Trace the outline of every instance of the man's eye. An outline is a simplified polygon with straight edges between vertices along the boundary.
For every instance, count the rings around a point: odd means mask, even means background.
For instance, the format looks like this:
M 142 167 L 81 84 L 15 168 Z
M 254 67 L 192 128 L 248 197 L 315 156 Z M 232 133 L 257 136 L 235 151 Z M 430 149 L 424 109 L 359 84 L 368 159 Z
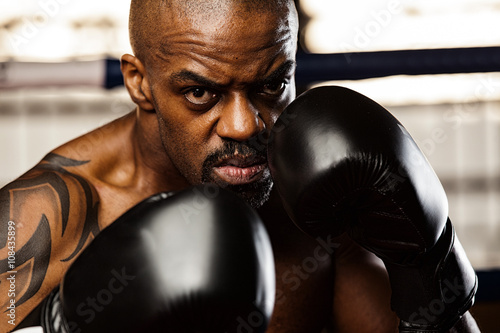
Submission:
M 264 94 L 271 95 L 280 95 L 284 90 L 287 84 L 287 82 L 285 81 L 278 81 L 280 82 L 269 83 L 265 84 L 262 89 L 262 91 Z
M 213 102 L 217 99 L 217 95 L 214 93 L 206 89 L 202 88 L 192 88 L 184 94 L 185 98 L 190 102 L 196 105 L 204 105 L 209 104 Z

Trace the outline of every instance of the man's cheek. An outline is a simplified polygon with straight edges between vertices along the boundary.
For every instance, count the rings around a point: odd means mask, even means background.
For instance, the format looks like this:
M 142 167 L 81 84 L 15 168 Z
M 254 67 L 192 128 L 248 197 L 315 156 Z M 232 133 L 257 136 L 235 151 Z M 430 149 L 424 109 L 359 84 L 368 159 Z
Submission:
M 201 183 L 205 183 L 208 182 L 204 179 L 207 175 L 207 171 L 208 172 L 212 171 L 210 167 L 205 166 L 206 155 L 207 154 L 202 152 L 198 152 L 196 156 L 193 156 L 193 157 L 190 168 L 195 176 L 196 182 L 197 184 Z

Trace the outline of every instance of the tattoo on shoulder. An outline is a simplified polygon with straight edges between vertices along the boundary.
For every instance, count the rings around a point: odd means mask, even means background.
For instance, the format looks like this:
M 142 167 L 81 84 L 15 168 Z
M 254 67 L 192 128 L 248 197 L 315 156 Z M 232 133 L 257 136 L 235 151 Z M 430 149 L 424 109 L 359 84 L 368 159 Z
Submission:
M 90 236 L 94 237 L 100 232 L 97 217 L 98 202 L 90 184 L 82 177 L 68 170 L 69 167 L 77 167 L 85 164 L 90 161 L 79 161 L 56 154 L 50 152 L 32 171 L 0 190 L 0 245 L 0 249 L 13 244 L 7 231 L 10 223 L 17 223 L 16 219 L 23 215 L 22 208 L 16 203 L 28 201 L 33 194 L 40 194 L 51 193 L 46 199 L 41 201 L 42 210 L 38 219 L 38 225 L 29 240 L 20 248 L 15 250 L 15 263 L 8 258 L 0 260 L 0 274 L 17 269 L 27 270 L 31 272 L 28 286 L 16 303 L 18 306 L 25 302 L 38 292 L 46 275 L 51 257 L 52 245 L 52 237 L 64 237 L 68 229 L 68 223 L 70 219 L 71 200 L 70 195 L 76 186 L 79 192 L 83 194 L 82 203 L 86 207 L 82 210 L 83 227 L 78 237 L 78 241 L 68 256 L 60 260 L 66 262 L 74 258 L 83 248 Z M 57 220 L 60 225 L 61 233 L 57 236 L 52 234 L 56 231 L 50 229 L 50 222 L 55 223 Z M 48 216 L 52 216 L 56 221 L 50 221 Z

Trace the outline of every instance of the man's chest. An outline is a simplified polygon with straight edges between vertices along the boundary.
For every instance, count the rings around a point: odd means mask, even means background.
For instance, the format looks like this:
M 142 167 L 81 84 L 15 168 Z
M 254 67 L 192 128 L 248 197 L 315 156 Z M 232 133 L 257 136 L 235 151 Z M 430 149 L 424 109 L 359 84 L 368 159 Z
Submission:
M 331 319 L 333 298 L 334 273 L 331 255 L 337 245 L 329 240 L 316 240 L 304 235 L 297 230 L 282 230 L 287 234 L 282 234 L 279 242 L 272 245 L 275 257 L 276 279 L 276 294 L 274 311 L 268 332 L 273 333 L 296 332 L 311 333 L 320 332 Z

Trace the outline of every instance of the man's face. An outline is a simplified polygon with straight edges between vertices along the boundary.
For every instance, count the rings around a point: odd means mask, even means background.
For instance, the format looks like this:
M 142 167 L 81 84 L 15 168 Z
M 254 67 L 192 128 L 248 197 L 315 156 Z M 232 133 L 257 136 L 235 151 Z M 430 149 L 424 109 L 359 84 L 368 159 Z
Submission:
M 163 29 L 159 42 L 161 46 L 151 55 L 147 72 L 159 125 L 160 134 L 165 151 L 172 163 L 190 184 L 213 183 L 237 193 L 255 207 L 262 205 L 268 198 L 272 185 L 267 163 L 266 140 L 274 123 L 283 110 L 295 97 L 294 79 L 296 43 L 296 32 L 287 21 L 288 15 L 265 14 L 253 15 L 246 13 L 236 15 L 229 10 L 227 15 L 207 18 L 197 17 L 172 17 L 158 29 Z

